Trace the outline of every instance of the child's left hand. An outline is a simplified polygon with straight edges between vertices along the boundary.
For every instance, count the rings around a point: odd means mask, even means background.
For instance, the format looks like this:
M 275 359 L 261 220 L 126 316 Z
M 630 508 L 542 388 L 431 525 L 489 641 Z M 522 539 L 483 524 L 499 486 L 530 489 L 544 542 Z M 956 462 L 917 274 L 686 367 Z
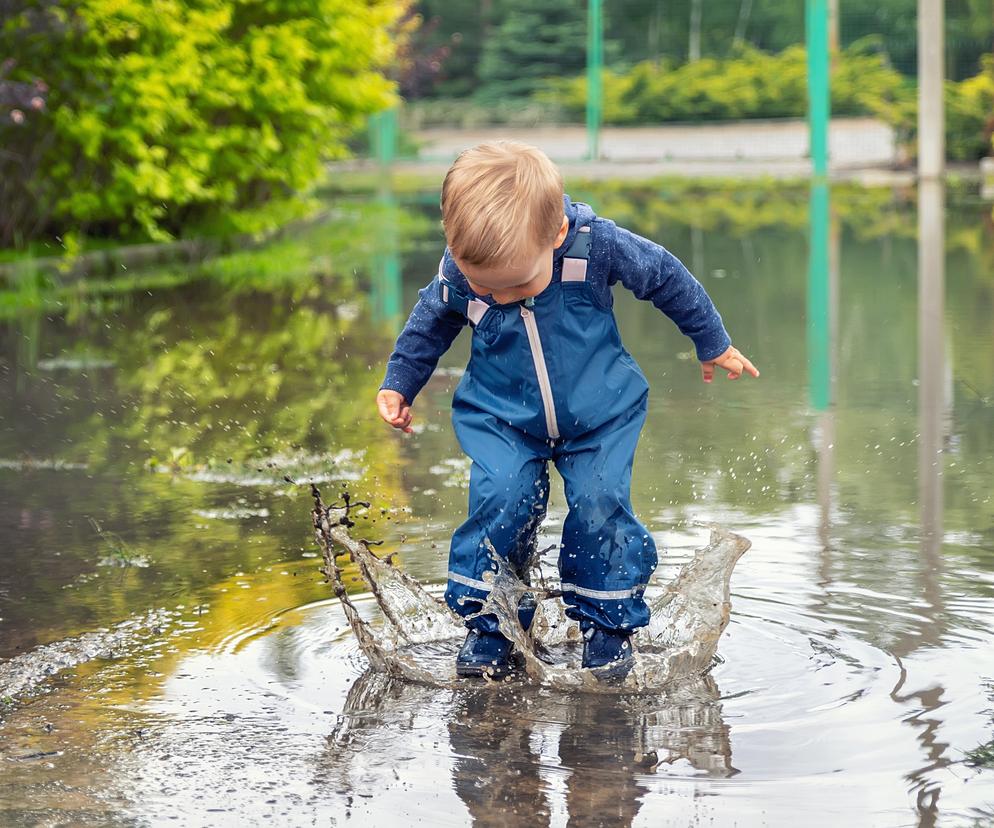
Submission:
M 760 373 L 746 356 L 741 353 L 733 346 L 729 346 L 723 353 L 714 359 L 701 363 L 702 377 L 705 383 L 712 382 L 715 364 L 728 371 L 727 378 L 733 380 L 738 379 L 743 373 L 747 373 L 754 377 L 759 377 Z

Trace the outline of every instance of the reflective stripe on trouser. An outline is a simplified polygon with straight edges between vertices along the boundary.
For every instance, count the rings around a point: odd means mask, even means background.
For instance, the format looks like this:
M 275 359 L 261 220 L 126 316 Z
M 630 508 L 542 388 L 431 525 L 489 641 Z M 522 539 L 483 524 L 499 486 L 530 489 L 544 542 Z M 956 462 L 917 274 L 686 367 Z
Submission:
M 632 459 L 646 412 L 646 400 L 587 434 L 550 443 L 528 435 L 483 412 L 461 408 L 452 419 L 462 448 L 471 458 L 469 518 L 452 535 L 446 601 L 462 617 L 479 610 L 488 589 L 483 574 L 495 568 L 484 543 L 485 537 L 521 574 L 535 548 L 538 527 L 544 516 L 549 490 L 547 461 L 553 460 L 564 479 L 569 512 L 564 524 L 559 567 L 567 613 L 585 628 L 593 624 L 608 628 L 632 629 L 649 623 L 649 611 L 641 593 L 656 564 L 656 548 L 651 536 L 633 514 L 629 495 Z M 481 616 L 466 623 L 483 630 L 497 630 L 494 616 Z
M 555 464 L 563 478 L 568 511 L 564 524 L 558 563 L 567 615 L 578 621 L 584 630 L 592 624 L 611 629 L 631 629 L 648 625 L 649 609 L 641 594 L 657 564 L 656 546 L 648 531 L 634 515 L 630 500 L 631 469 L 638 438 L 646 416 L 647 397 L 643 396 L 639 403 L 601 426 L 581 436 L 565 440 L 556 453 Z

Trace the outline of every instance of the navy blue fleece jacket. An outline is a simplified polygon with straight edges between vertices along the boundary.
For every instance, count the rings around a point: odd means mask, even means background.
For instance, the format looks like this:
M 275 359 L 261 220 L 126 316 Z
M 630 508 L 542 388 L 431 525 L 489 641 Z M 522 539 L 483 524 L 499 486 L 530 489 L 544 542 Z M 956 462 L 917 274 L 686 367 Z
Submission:
M 666 315 L 694 342 L 698 359 L 704 361 L 715 359 L 732 344 L 720 316 L 705 290 L 680 261 L 662 246 L 603 219 L 597 219 L 589 205 L 572 201 L 564 194 L 564 209 L 570 225 L 566 239 L 554 252 L 554 259 L 561 258 L 569 248 L 579 227 L 596 220 L 609 222 L 614 230 L 614 241 L 606 266 L 593 266 L 587 271 L 591 286 L 606 307 L 612 306 L 611 287 L 619 281 L 640 299 L 649 301 Z M 441 357 L 467 322 L 466 317 L 450 309 L 440 298 L 437 274 L 430 284 L 419 291 L 419 298 L 390 356 L 381 389 L 397 390 L 410 405 L 429 379 Z M 447 280 L 473 295 L 446 247 L 440 269 Z M 493 304 L 493 298 L 479 297 L 489 304 Z

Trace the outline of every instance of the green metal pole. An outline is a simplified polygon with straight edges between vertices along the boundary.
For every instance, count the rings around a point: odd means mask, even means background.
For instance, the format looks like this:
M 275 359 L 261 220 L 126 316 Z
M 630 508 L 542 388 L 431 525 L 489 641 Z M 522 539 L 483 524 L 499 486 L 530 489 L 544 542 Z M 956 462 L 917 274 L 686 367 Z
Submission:
M 396 158 L 397 130 L 397 109 L 391 109 L 375 113 L 369 118 L 370 140 L 374 156 L 381 166 L 390 166 Z
M 372 113 L 369 117 L 367 122 L 368 130 L 368 137 L 371 157 L 379 160 L 379 155 L 380 137 L 379 133 L 380 129 L 379 122 L 380 113 Z
M 816 179 L 823 179 L 828 173 L 828 130 L 830 114 L 830 88 L 829 19 L 828 0 L 806 0 L 806 26 L 808 85 L 808 114 L 812 171 Z
M 598 160 L 600 156 L 600 133 L 602 121 L 603 20 L 602 11 L 602 0 L 588 0 L 587 76 L 586 126 L 587 132 L 587 156 L 589 160 Z
M 828 408 L 832 400 L 831 341 L 832 329 L 831 320 L 830 239 L 830 198 L 829 187 L 825 181 L 815 181 L 811 188 L 809 204 L 809 246 L 807 308 L 807 348 L 810 401 L 815 410 L 823 411 Z

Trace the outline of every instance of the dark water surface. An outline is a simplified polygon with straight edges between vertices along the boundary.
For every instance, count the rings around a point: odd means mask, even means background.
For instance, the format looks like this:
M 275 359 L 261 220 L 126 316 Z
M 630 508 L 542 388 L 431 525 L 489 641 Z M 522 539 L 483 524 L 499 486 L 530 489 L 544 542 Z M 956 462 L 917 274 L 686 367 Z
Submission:
M 464 333 L 416 403 L 416 434 L 392 433 L 376 416 L 373 399 L 400 320 L 437 267 L 441 238 L 428 197 L 347 202 L 335 220 L 262 250 L 242 252 L 201 269 L 129 276 L 129 287 L 0 301 L 0 661 L 35 652 L 40 673 L 51 666 L 41 647 L 160 610 L 155 624 L 116 638 L 107 651 L 0 703 L 0 825 L 312 824 L 551 825 L 991 825 L 994 821 L 994 242 L 990 205 L 923 190 L 920 233 L 914 193 L 745 186 L 700 188 L 605 184 L 571 191 L 604 214 L 667 245 L 691 267 L 715 299 L 736 344 L 762 368 L 761 380 L 702 384 L 690 345 L 657 310 L 617 289 L 616 311 L 624 339 L 652 385 L 650 411 L 633 474 L 633 504 L 660 546 L 662 583 L 708 538 L 695 521 L 718 521 L 754 542 L 733 574 L 732 619 L 718 649 L 722 661 L 703 684 L 657 697 L 600 698 L 520 688 L 423 688 L 370 673 L 318 571 L 306 487 L 284 481 L 319 481 L 329 498 L 345 484 L 374 505 L 355 533 L 376 540 L 419 580 L 442 584 L 449 536 L 464 514 L 468 468 L 449 426 L 449 399 L 469 350 Z M 560 483 L 554 491 L 542 544 L 556 543 L 565 512 Z M 358 594 L 356 604 L 375 617 L 375 603 Z

